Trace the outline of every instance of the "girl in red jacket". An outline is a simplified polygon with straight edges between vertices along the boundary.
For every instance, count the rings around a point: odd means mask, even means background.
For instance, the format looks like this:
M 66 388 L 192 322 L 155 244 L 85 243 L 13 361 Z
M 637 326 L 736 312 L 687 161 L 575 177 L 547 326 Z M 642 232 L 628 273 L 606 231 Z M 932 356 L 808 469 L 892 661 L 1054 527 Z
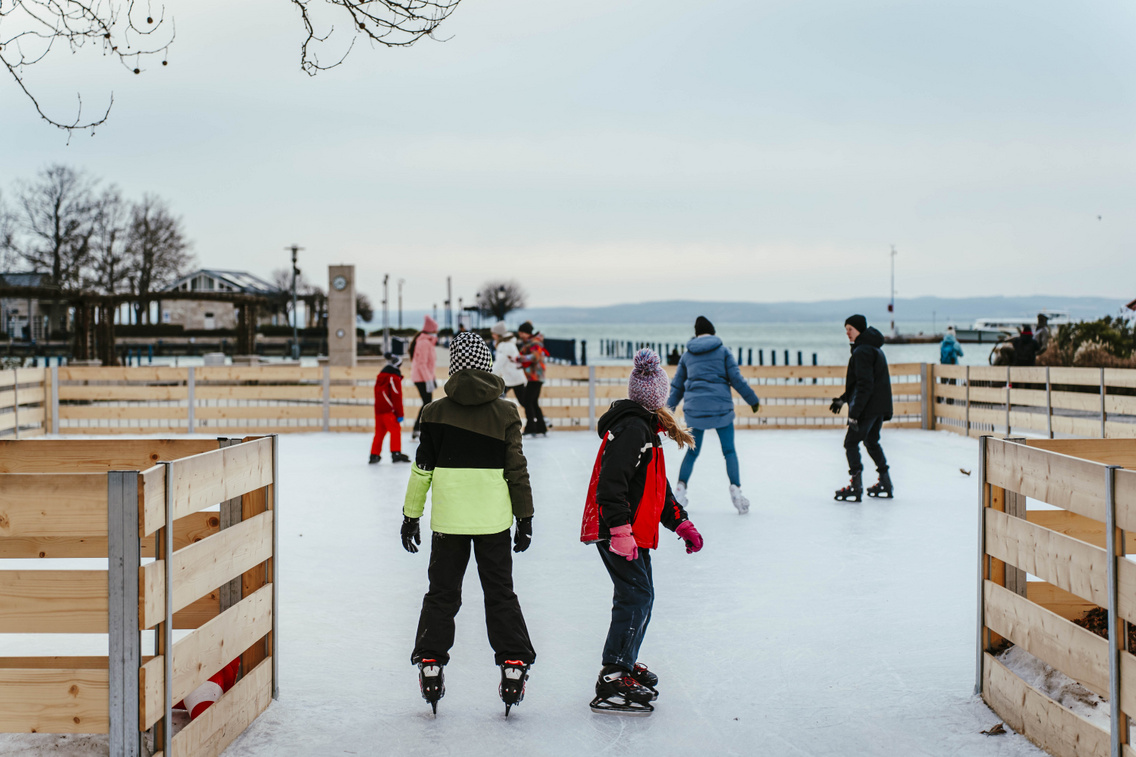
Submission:
M 390 449 L 393 462 L 410 462 L 410 458 L 401 452 L 401 424 L 404 417 L 402 387 L 401 360 L 399 356 L 388 353 L 385 355 L 388 364 L 377 374 L 374 391 L 375 431 L 369 460 L 369 464 L 379 463 L 384 439 L 388 432 L 391 436 Z
M 584 515 L 581 542 L 595 543 L 614 586 L 612 615 L 591 710 L 602 713 L 647 714 L 654 710 L 650 702 L 657 697 L 658 677 L 637 659 L 651 615 L 654 593 L 649 549 L 657 548 L 660 523 L 685 540 L 687 554 L 701 550 L 704 541 L 673 494 L 667 480 L 659 435 L 663 432 L 681 447 L 694 444 L 692 435 L 677 422 L 665 406 L 669 391 L 669 380 L 656 353 L 646 348 L 638 352 L 628 386 L 629 399 L 616 401 L 597 424 L 603 441 L 593 471 Z

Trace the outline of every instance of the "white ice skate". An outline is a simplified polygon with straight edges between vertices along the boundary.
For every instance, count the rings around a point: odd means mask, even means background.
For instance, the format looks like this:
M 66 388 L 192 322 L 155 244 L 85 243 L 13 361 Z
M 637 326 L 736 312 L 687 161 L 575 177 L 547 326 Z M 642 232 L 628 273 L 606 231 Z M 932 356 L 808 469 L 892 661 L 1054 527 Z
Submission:
M 672 491 L 675 498 L 679 505 L 685 508 L 688 504 L 686 493 L 686 485 L 683 481 L 678 481 Z
M 732 502 L 734 506 L 740 514 L 744 514 L 748 513 L 750 505 L 749 501 L 743 494 L 740 487 L 731 484 L 729 490 Z

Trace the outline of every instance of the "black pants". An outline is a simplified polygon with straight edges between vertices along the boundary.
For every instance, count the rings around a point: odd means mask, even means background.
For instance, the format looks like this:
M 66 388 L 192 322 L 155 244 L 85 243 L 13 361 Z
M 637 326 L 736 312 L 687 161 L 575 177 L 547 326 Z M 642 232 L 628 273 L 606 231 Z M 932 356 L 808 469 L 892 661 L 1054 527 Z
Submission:
M 850 474 L 855 475 L 862 472 L 863 468 L 859 447 L 861 442 L 876 465 L 878 472 L 884 472 L 888 471 L 888 465 L 883 451 L 879 441 L 883 420 L 882 416 L 862 417 L 856 427 L 849 426 L 845 437 L 844 444 Z
M 423 406 L 424 406 L 432 401 L 432 392 L 427 390 L 427 382 L 415 382 L 414 384 L 418 391 L 422 400 Z M 413 432 L 417 433 L 420 429 L 421 421 L 421 408 L 420 408 L 415 420 L 413 428 Z
M 450 650 L 454 642 L 455 626 L 454 619 L 461 605 L 461 589 L 472 546 L 484 595 L 485 611 L 488 636 L 498 666 L 508 660 L 518 660 L 531 664 L 536 659 L 518 599 L 513 590 L 511 541 L 509 529 L 499 533 L 487 535 L 457 535 L 433 533 L 428 573 L 430 585 L 423 602 L 412 659 L 416 663 L 422 659 L 435 659 L 444 664 L 448 663 Z
M 608 540 L 597 543 L 598 550 L 614 586 L 611 620 L 602 655 L 602 665 L 618 665 L 630 672 L 634 667 L 651 618 L 654 595 L 650 550 L 640 547 L 637 560 L 629 561 L 623 556 L 610 552 Z
M 525 387 L 522 404 L 525 410 L 526 422 L 523 433 L 527 434 L 538 433 L 542 434 L 548 431 L 541 411 L 539 407 L 539 400 L 543 382 L 535 381 L 528 381 Z

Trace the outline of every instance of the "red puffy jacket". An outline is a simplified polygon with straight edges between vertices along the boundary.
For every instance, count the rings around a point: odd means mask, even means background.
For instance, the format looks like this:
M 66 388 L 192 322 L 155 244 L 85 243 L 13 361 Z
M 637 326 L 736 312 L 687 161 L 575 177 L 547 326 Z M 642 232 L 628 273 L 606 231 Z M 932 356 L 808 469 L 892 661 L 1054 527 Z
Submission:
M 398 368 L 391 366 L 387 366 L 377 375 L 374 390 L 375 413 L 392 413 L 399 418 L 404 417 L 402 386 L 402 375 Z

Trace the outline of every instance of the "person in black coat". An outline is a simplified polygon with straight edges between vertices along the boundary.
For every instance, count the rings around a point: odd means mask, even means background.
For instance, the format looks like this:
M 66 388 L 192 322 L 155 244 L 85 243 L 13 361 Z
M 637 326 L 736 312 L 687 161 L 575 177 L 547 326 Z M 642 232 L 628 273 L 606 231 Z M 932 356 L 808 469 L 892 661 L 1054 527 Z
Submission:
M 892 418 L 893 410 L 890 376 L 886 359 L 881 349 L 885 338 L 876 328 L 868 327 L 865 316 L 857 314 L 849 317 L 845 323 L 845 330 L 851 345 L 851 356 L 848 364 L 845 392 L 830 404 L 831 411 L 838 414 L 844 406 L 848 405 L 848 428 L 844 443 L 851 479 L 849 486 L 836 491 L 835 499 L 861 501 L 863 464 L 858 447 L 862 443 L 877 467 L 879 482 L 868 489 L 869 496 L 891 498 L 893 491 L 888 465 L 879 438 L 883 422 Z
M 1030 326 L 1026 325 L 1017 337 L 1010 340 L 1013 348 L 1012 366 L 1035 366 L 1036 357 L 1040 349 Z

